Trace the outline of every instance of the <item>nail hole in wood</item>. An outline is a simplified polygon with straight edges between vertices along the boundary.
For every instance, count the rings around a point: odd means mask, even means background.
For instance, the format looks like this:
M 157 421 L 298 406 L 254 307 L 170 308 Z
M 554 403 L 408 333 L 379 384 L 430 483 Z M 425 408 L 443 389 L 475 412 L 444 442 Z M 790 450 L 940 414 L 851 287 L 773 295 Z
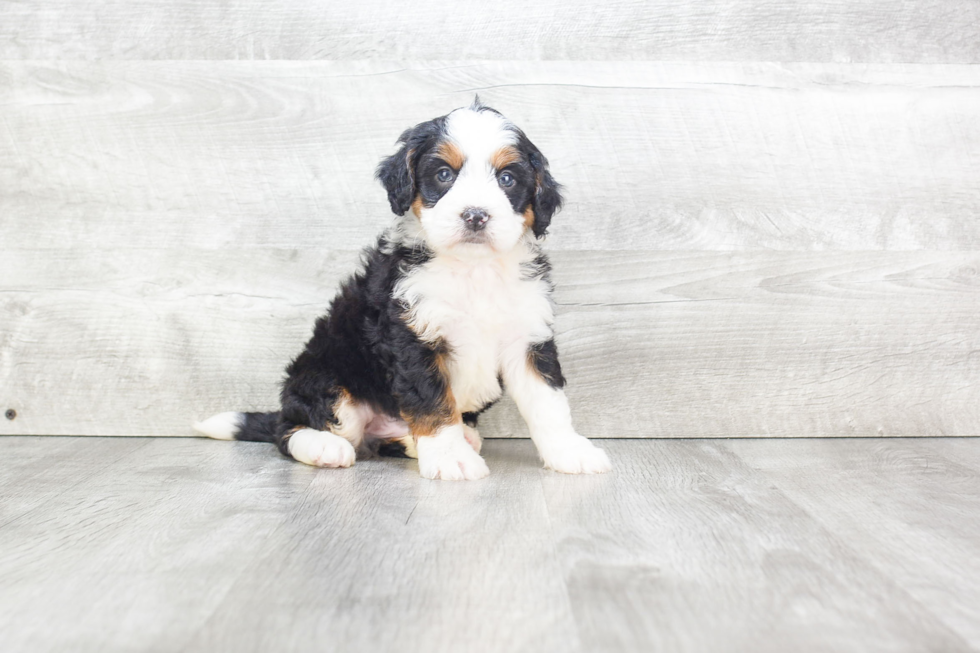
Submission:
M 9 420 L 13 420 L 16 418 L 17 414 L 15 410 L 13 409 L 7 409 L 5 413 L 5 417 Z

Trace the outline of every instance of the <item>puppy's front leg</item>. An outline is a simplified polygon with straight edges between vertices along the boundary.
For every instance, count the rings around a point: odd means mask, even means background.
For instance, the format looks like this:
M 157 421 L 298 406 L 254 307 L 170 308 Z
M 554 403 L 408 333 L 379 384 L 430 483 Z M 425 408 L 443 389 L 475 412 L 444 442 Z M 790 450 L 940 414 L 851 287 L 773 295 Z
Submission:
M 484 460 L 467 439 L 461 413 L 457 410 L 456 401 L 449 382 L 446 360 L 447 353 L 443 347 L 430 349 L 405 347 L 400 353 L 404 359 L 399 367 L 400 372 L 394 376 L 394 389 L 401 405 L 401 414 L 415 440 L 420 475 L 429 479 L 456 480 L 474 480 L 488 476 L 489 470 Z
M 461 419 L 455 423 L 441 426 L 431 435 L 418 435 L 416 444 L 420 474 L 425 478 L 448 480 L 474 480 L 488 476 L 489 470 L 485 462 L 465 437 L 463 424 Z
M 554 342 L 550 340 L 544 343 L 532 345 L 524 352 L 516 352 L 504 369 L 504 379 L 507 392 L 515 401 L 529 429 L 531 437 L 546 467 L 555 471 L 572 474 L 586 473 L 591 474 L 610 471 L 611 464 L 605 452 L 573 429 L 568 401 L 563 391 L 565 380 L 562 375 Z

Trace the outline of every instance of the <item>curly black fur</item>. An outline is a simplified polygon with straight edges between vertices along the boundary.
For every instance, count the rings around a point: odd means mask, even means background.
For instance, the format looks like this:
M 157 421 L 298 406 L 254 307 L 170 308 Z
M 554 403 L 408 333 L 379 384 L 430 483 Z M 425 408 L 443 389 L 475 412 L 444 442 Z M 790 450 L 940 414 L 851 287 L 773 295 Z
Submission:
M 432 253 L 416 244 L 411 249 L 383 235 L 364 255 L 363 268 L 344 283 L 325 315 L 316 320 L 313 334 L 302 351 L 287 368 L 281 394 L 281 410 L 270 413 L 247 413 L 235 439 L 272 442 L 287 456 L 289 436 L 300 426 L 323 430 L 339 424 L 334 409 L 343 392 L 385 414 L 411 422 L 413 417 L 451 418 L 448 412 L 449 380 L 440 361 L 451 354 L 444 342 L 424 343 L 408 325 L 407 307 L 392 298 L 397 282 L 431 259 Z M 437 202 L 436 190 L 421 188 L 417 181 L 435 155 L 434 150 L 446 134 L 446 115 L 420 124 L 400 134 L 398 151 L 380 162 L 375 175 L 385 188 L 392 211 L 402 217 L 417 198 L 424 202 Z M 515 132 L 521 160 L 512 164 L 516 183 L 507 193 L 516 212 L 523 213 L 529 206 L 535 214 L 531 229 L 536 238 L 543 236 L 562 201 L 560 185 L 551 177 L 545 157 L 517 127 L 510 127 Z M 565 385 L 553 340 L 531 347 L 527 360 L 553 388 Z M 550 285 L 548 260 L 542 253 L 522 271 L 525 279 L 544 279 Z M 380 453 L 398 454 L 401 448 L 396 441 L 379 445 Z M 484 408 L 461 415 L 465 423 L 474 426 Z M 472 110 L 497 112 L 475 100 Z
M 375 247 L 366 251 L 363 269 L 345 282 L 325 315 L 316 321 L 313 334 L 303 350 L 287 368 L 281 395 L 281 410 L 275 413 L 247 413 L 245 423 L 235 439 L 273 442 L 288 456 L 288 438 L 295 427 L 310 427 L 323 430 L 337 423 L 333 408 L 342 390 L 392 417 L 436 415 L 445 411 L 444 400 L 449 382 L 439 371 L 437 357 L 445 354 L 444 345 L 424 343 L 406 324 L 404 306 L 391 300 L 394 287 L 400 278 L 429 259 L 430 253 L 392 245 L 382 236 Z

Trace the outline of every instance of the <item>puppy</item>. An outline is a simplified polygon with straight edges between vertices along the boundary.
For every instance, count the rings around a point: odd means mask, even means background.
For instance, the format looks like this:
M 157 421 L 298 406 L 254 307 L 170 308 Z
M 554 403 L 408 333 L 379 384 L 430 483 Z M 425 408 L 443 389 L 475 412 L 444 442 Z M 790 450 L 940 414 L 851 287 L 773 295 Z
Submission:
M 312 338 L 287 369 L 278 413 L 223 413 L 194 425 L 196 431 L 211 438 L 274 442 L 283 454 L 315 467 L 349 467 L 360 456 L 376 453 L 417 457 L 420 474 L 425 478 L 451 480 L 478 479 L 488 475 L 476 426 L 478 415 L 498 400 L 504 390 L 514 399 L 546 468 L 565 473 L 601 473 L 611 469 L 606 454 L 574 430 L 553 335 L 554 314 L 549 261 L 537 244 L 562 202 L 560 187 L 549 172 L 547 160 L 521 130 L 477 98 L 473 104 L 406 130 L 398 139 L 399 151 L 381 162 L 376 172 L 398 220 L 365 252 L 362 269 L 344 283 L 325 316 L 317 320 Z

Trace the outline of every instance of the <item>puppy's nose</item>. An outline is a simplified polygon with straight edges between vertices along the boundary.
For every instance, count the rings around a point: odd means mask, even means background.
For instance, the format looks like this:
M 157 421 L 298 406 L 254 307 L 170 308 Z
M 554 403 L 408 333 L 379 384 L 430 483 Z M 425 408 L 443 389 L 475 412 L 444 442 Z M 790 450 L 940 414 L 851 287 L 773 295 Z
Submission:
M 468 207 L 461 213 L 461 217 L 468 228 L 473 231 L 479 231 L 483 229 L 490 218 L 489 214 L 484 209 L 472 207 Z

